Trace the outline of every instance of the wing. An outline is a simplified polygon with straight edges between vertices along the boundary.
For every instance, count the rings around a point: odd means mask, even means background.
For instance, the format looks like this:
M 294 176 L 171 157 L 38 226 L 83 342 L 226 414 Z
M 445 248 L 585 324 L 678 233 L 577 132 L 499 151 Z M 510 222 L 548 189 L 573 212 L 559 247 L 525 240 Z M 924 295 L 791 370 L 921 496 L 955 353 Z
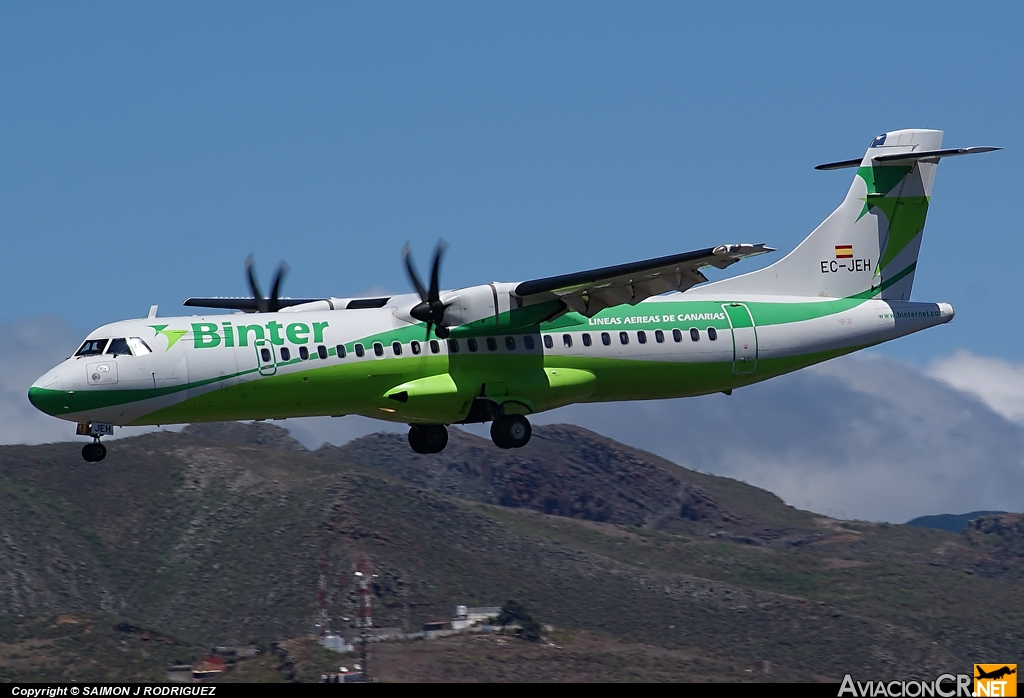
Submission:
M 220 309 L 238 310 L 252 313 L 258 311 L 257 300 L 251 297 L 210 297 L 204 298 L 187 298 L 182 304 L 185 306 Z M 302 299 L 282 298 L 278 300 L 280 307 L 284 308 L 325 299 Z
M 377 308 L 384 307 L 389 301 L 391 297 L 373 298 L 357 298 L 341 299 L 333 298 L 284 298 L 278 299 L 278 304 L 281 309 L 310 304 L 317 304 L 308 310 L 327 310 L 346 309 L 351 310 Z M 183 306 L 237 310 L 249 313 L 258 312 L 257 300 L 251 297 L 208 297 L 206 298 L 190 298 L 183 301 Z
M 562 300 L 570 310 L 591 318 L 605 308 L 625 304 L 634 305 L 647 298 L 673 290 L 682 291 L 708 280 L 699 269 L 710 266 L 723 269 L 742 259 L 774 251 L 760 242 L 759 244 L 731 244 L 625 264 L 524 282 L 517 285 L 513 292 L 525 306 L 552 300 Z

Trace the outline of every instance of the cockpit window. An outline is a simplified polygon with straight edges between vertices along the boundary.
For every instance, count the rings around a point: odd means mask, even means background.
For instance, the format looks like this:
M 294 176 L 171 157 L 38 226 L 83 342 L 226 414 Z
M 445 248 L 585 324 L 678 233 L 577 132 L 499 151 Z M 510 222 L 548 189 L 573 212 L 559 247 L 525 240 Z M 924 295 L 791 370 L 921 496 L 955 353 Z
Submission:
M 128 344 L 131 351 L 135 356 L 139 356 L 152 353 L 152 350 L 144 340 L 138 337 L 130 337 L 128 340 Z
M 113 338 L 110 342 L 106 350 L 105 354 L 111 354 L 116 356 L 121 355 L 130 355 L 131 352 L 128 346 L 128 341 L 124 338 Z
M 102 354 L 108 341 L 107 337 L 102 339 L 87 339 L 75 354 L 75 356 L 92 356 Z

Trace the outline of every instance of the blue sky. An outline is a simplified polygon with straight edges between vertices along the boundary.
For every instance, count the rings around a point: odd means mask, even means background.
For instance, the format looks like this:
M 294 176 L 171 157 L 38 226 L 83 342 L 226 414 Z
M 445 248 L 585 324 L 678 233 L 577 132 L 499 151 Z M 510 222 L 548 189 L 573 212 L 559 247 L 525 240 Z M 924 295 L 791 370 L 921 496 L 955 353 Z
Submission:
M 144 313 L 153 302 L 170 314 L 187 295 L 243 294 L 242 260 L 253 250 L 266 280 L 281 257 L 290 262 L 289 295 L 352 295 L 377 287 L 407 291 L 399 262 L 401 246 L 411 239 L 423 265 L 438 236 L 452 243 L 444 278 L 448 286 L 530 278 L 728 242 L 761 240 L 784 251 L 793 246 L 836 206 L 849 184 L 850 172 L 815 173 L 818 162 L 859 156 L 875 133 L 909 125 L 944 129 L 947 145 L 1006 145 L 1006 152 L 942 163 L 914 297 L 953 302 L 960 312 L 955 324 L 882 350 L 920 361 L 956 347 L 1010 356 L 1022 339 L 1019 326 L 997 322 L 1001 299 L 1016 297 L 1016 201 L 1022 98 L 1021 8 L 1008 3 L 989 11 L 952 3 L 834 5 L 603 4 L 583 3 L 278 4 L 202 3 L 0 4 L 0 223 L 6 246 L 7 321 L 47 312 L 65 315 L 80 329 Z
M 939 168 L 913 298 L 951 302 L 959 312 L 953 323 L 872 350 L 916 369 L 920 378 L 1000 387 L 998 377 L 1018 365 L 1024 330 L 1004 308 L 1020 298 L 1018 241 L 1024 99 L 1021 4 L 907 3 L 482 3 L 2 3 L 0 7 L 0 230 L 5 245 L 3 326 L 15 333 L 27 375 L 52 354 L 59 359 L 93 326 L 143 314 L 155 303 L 170 315 L 191 295 L 244 295 L 243 259 L 254 251 L 265 286 L 280 258 L 292 266 L 284 293 L 295 296 L 354 295 L 376 290 L 407 291 L 399 250 L 411 240 L 422 268 L 439 236 L 451 243 L 443 278 L 446 287 L 534 278 L 732 242 L 765 242 L 785 253 L 841 202 L 853 173 L 813 171 L 817 163 L 859 157 L 875 134 L 905 126 L 943 129 L 946 146 L 1001 145 L 1003 152 L 944 161 Z M 991 409 L 984 418 L 1024 423 L 1024 377 L 1018 397 L 976 393 L 971 409 Z M 811 381 L 820 400 L 844 401 L 828 372 Z M 21 373 L 0 386 L 24 409 Z M 746 405 L 751 411 L 784 397 L 769 390 Z M 806 398 L 808 382 L 779 387 L 791 399 Z M 876 376 L 877 365 L 853 362 L 844 367 Z M 763 260 L 733 266 L 729 274 L 756 268 Z

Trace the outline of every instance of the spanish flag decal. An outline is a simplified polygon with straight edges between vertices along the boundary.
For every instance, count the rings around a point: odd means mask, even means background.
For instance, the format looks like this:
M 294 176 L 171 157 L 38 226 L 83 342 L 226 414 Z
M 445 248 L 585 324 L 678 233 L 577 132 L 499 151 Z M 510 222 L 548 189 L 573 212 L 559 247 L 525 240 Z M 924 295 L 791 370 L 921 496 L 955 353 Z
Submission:
M 849 259 L 853 258 L 853 245 L 835 245 L 835 259 Z

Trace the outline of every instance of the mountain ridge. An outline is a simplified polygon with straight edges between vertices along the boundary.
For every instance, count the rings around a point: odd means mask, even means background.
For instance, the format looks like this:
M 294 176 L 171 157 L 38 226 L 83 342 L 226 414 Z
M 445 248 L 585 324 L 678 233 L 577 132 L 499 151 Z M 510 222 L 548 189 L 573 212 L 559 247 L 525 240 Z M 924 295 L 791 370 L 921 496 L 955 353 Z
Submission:
M 276 641 L 305 635 L 318 611 L 317 580 L 322 573 L 329 582 L 325 599 L 331 617 L 353 616 L 352 564 L 368 556 L 379 575 L 373 586 L 375 621 L 409 629 L 450 614 L 455 605 L 492 605 L 516 598 L 544 622 L 621 641 L 726 656 L 739 667 L 767 660 L 787 679 L 837 678 L 852 665 L 917 675 L 997 654 L 1022 641 L 1024 562 L 1014 551 L 1024 534 L 1013 520 L 996 519 L 963 536 L 904 526 L 841 521 L 790 508 L 773 495 L 740 482 L 697 473 L 573 426 L 538 427 L 529 447 L 501 452 L 480 438 L 454 430 L 449 451 L 432 457 L 411 454 L 400 435 L 373 435 L 344 446 L 306 450 L 273 424 L 199 426 L 119 440 L 103 464 L 82 464 L 74 444 L 0 447 L 0 629 L 63 613 L 100 613 L 178 639 L 187 646 Z M 993 603 L 1004 609 L 990 633 L 980 633 L 973 622 Z

